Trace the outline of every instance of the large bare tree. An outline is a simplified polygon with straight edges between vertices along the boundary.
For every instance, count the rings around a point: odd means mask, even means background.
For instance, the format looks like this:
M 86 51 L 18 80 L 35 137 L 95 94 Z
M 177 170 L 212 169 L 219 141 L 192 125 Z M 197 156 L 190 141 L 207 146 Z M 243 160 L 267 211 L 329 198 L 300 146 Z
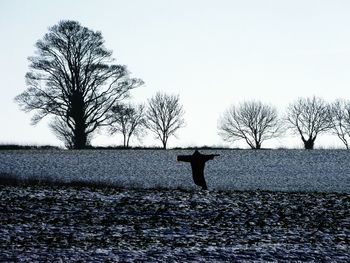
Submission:
M 86 147 L 89 137 L 97 128 L 106 123 L 107 112 L 115 103 L 128 95 L 128 91 L 142 84 L 141 79 L 130 78 L 126 66 L 114 64 L 111 51 L 105 48 L 104 41 L 100 32 L 95 32 L 81 25 L 75 21 L 62 21 L 49 28 L 49 32 L 40 40 L 36 44 L 36 55 L 29 58 L 30 63 L 30 69 L 26 76 L 27 89 L 15 98 L 22 109 L 28 112 L 33 110 L 35 114 L 31 120 L 34 125 L 46 116 L 54 116 L 52 127 L 58 137 L 71 144 L 73 148 L 80 149 Z
M 349 149 L 350 127 L 350 101 L 343 99 L 337 99 L 337 100 L 330 104 L 330 112 L 331 130 L 343 143 L 347 149 Z
M 218 127 L 220 136 L 226 141 L 233 142 L 239 140 L 244 140 L 253 149 L 260 149 L 263 142 L 280 135 L 281 127 L 276 108 L 258 101 L 250 101 L 241 103 L 239 106 L 231 106 L 223 115 L 219 121 Z
M 288 106 L 287 113 L 287 120 L 291 129 L 296 133 L 300 135 L 302 140 L 304 144 L 304 149 L 313 149 L 315 141 L 318 135 L 327 131 L 331 128 L 330 116 L 329 105 L 322 99 L 314 96 L 310 98 L 300 98 L 293 103 Z
M 179 96 L 165 94 L 165 93 L 158 92 L 155 96 L 148 100 L 148 108 L 146 114 L 146 120 L 147 118 L 146 127 L 151 130 L 162 143 L 164 149 L 166 149 L 167 144 L 169 137 L 175 135 L 176 131 L 184 126 L 185 122 L 183 117 L 184 115 L 184 111 L 182 106 L 179 101 Z
M 143 133 L 145 126 L 145 105 L 141 104 L 134 106 L 131 104 L 124 104 L 118 103 L 111 108 L 108 114 L 110 114 L 109 123 L 109 130 L 111 134 L 117 133 L 121 133 L 123 136 L 123 147 L 129 147 L 130 139 L 133 135 L 139 138 Z

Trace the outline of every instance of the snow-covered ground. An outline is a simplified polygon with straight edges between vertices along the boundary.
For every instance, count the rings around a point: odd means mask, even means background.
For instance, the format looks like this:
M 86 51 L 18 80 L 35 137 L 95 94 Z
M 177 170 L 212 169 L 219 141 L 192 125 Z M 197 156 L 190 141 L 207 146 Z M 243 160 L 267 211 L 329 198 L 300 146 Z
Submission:
M 189 164 L 175 161 L 178 154 L 192 154 L 194 151 L 160 150 L 122 150 L 46 151 L 32 150 L 34 151 L 0 151 L 0 173 L 12 174 L 22 178 L 41 177 L 48 177 L 54 180 L 68 181 L 77 180 L 92 181 L 112 183 L 123 187 L 152 188 L 182 188 L 189 189 L 197 187 L 192 183 L 191 169 Z M 221 155 L 207 163 L 205 172 L 208 188 L 216 190 L 247 190 L 298 191 L 339 192 L 350 193 L 350 152 L 343 150 L 315 150 L 311 151 L 299 150 L 263 150 L 259 151 L 247 150 L 220 150 L 216 151 L 200 151 L 206 155 L 213 153 Z

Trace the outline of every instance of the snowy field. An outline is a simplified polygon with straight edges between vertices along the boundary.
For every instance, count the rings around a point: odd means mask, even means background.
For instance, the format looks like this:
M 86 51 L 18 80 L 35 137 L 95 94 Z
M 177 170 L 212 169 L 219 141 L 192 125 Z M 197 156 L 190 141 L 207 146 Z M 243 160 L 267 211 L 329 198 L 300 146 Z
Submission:
M 8 173 L 21 178 L 44 177 L 67 182 L 74 180 L 111 183 L 118 186 L 128 188 L 172 188 L 191 189 L 196 188 L 192 181 L 190 164 L 175 161 L 178 154 L 192 154 L 194 151 L 158 150 L 121 150 L 47 151 L 33 150 L 31 151 L 0 151 L 0 173 Z M 333 192 L 350 193 L 350 152 L 343 150 L 315 150 L 311 151 L 299 150 L 262 150 L 258 151 L 246 150 L 221 150 L 217 151 L 200 151 L 206 155 L 213 153 L 222 155 L 208 162 L 206 166 L 205 175 L 209 189 L 216 190 L 254 190 L 320 192 Z

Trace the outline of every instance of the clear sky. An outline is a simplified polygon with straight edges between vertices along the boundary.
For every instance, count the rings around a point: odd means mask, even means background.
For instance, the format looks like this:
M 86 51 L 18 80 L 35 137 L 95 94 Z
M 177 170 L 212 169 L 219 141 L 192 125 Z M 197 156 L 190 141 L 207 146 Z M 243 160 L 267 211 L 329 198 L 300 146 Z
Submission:
M 134 77 L 142 78 L 147 84 L 131 93 L 134 102 L 144 102 L 158 91 L 179 95 L 185 110 L 186 127 L 178 131 L 178 139 L 171 138 L 168 146 L 225 145 L 217 134 L 217 122 L 220 115 L 232 104 L 236 104 L 245 100 L 254 99 L 275 105 L 282 114 L 288 104 L 301 96 L 317 95 L 329 101 L 339 97 L 350 98 L 350 0 L 295 0 L 291 1 L 275 0 L 210 0 L 130 0 L 126 1 L 112 0 L 0 0 L 0 87 L 1 91 L 0 102 L 0 143 L 43 144 L 62 145 L 50 131 L 45 121 L 35 126 L 30 125 L 31 115 L 20 111 L 12 99 L 26 88 L 24 76 L 28 69 L 27 57 L 34 54 L 34 44 L 47 32 L 49 27 L 64 19 L 76 20 L 88 28 L 101 31 L 107 48 L 111 49 L 118 63 L 127 65 Z M 282 146 L 301 147 L 299 138 L 286 136 L 278 140 L 264 143 L 263 147 L 277 147 Z M 96 134 L 93 144 L 121 144 L 121 137 Z M 329 146 L 340 145 L 336 137 L 322 136 L 316 142 L 316 146 Z M 143 145 L 161 145 L 150 135 L 143 140 Z M 232 146 L 244 146 L 244 144 L 236 144 Z

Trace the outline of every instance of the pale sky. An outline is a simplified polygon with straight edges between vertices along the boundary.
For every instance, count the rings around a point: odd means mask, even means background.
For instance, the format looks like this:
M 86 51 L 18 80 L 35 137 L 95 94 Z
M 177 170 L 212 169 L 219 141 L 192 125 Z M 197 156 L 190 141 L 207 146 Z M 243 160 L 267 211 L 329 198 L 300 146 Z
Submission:
M 50 131 L 45 120 L 35 127 L 30 125 L 31 115 L 20 111 L 13 98 L 26 89 L 24 77 L 29 65 L 27 58 L 35 53 L 34 44 L 48 32 L 48 28 L 65 19 L 76 20 L 88 28 L 101 31 L 107 48 L 113 50 L 113 57 L 121 64 L 126 64 L 134 77 L 142 78 L 147 84 L 131 93 L 133 102 L 145 102 L 158 91 L 179 95 L 185 111 L 186 127 L 178 131 L 178 138 L 171 138 L 168 146 L 226 145 L 217 134 L 217 122 L 220 116 L 230 105 L 252 99 L 275 105 L 282 114 L 289 103 L 301 96 L 319 96 L 328 101 L 341 97 L 350 99 L 350 0 L 295 0 L 291 1 L 275 0 L 266 1 L 260 0 L 215 0 L 210 1 L 198 0 L 73 0 L 0 0 L 0 30 L 1 34 L 0 51 L 0 108 L 0 143 L 39 144 L 63 145 Z M 262 147 L 301 147 L 300 138 L 286 134 L 284 138 L 265 142 Z M 93 145 L 114 145 L 122 143 L 121 137 L 96 134 Z M 336 137 L 322 136 L 317 139 L 316 147 L 341 146 Z M 141 142 L 134 141 L 132 145 L 162 145 L 150 134 Z M 236 143 L 230 146 L 246 147 L 245 144 Z

